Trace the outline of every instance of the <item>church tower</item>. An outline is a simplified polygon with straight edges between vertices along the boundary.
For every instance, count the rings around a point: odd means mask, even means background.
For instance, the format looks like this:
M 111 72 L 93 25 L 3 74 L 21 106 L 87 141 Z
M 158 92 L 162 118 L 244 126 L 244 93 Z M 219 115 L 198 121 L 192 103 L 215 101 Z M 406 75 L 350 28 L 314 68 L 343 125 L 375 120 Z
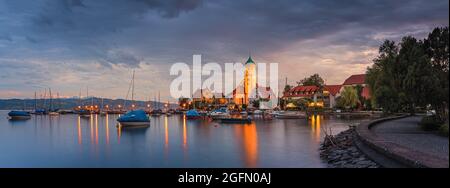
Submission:
M 244 104 L 249 104 L 249 98 L 255 94 L 251 93 L 254 92 L 255 89 L 257 84 L 256 85 L 257 80 L 256 75 L 256 64 L 252 59 L 250 55 L 246 63 L 245 64 L 244 85 Z

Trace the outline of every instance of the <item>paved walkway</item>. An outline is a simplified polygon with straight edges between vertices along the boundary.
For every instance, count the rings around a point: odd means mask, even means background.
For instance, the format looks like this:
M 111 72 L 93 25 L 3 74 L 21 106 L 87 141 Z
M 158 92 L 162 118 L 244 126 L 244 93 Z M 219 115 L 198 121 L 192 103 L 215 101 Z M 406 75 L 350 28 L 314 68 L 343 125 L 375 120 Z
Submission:
M 394 120 L 383 122 L 375 126 L 371 129 L 378 137 L 382 137 L 384 140 L 392 142 L 410 149 L 425 153 L 439 157 L 445 159 L 449 160 L 449 138 L 447 137 L 437 135 L 434 133 L 421 130 L 418 124 L 422 117 L 420 116 L 414 116 L 410 117 Z

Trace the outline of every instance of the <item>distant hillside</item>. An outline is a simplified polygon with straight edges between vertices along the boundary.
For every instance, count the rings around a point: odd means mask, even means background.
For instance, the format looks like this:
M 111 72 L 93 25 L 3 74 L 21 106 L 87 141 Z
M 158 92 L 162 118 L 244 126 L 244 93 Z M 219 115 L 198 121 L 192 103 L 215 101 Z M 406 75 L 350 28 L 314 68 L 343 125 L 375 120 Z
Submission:
M 50 109 L 50 99 L 37 99 L 36 101 L 33 99 L 0 99 L 0 110 L 6 110 L 23 109 L 25 105 L 25 110 L 33 110 L 36 103 L 37 108 L 41 108 Z M 81 100 L 81 104 L 79 99 L 73 98 L 68 99 L 52 99 L 53 109 L 71 109 L 80 105 L 91 105 L 92 101 L 92 98 L 86 99 Z M 153 107 L 154 105 L 157 109 L 159 103 L 159 107 L 162 108 L 164 107 L 164 103 L 160 103 L 152 101 L 134 101 L 137 107 L 146 108 L 148 103 Z M 124 106 L 125 100 L 123 99 L 103 99 L 103 104 L 115 107 L 119 105 Z M 101 98 L 93 98 L 93 104 L 96 105 L 101 106 Z M 129 107 L 131 103 L 131 100 L 126 100 L 126 104 Z M 174 104 L 170 104 L 171 108 L 175 108 L 179 105 Z

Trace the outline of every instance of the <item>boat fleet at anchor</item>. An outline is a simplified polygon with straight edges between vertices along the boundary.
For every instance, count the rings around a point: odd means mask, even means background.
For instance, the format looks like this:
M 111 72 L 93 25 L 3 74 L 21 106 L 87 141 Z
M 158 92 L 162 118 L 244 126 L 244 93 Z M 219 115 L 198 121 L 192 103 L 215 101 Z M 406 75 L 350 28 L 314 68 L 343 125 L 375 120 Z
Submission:
M 244 111 L 238 112 L 240 111 L 229 111 L 227 108 L 223 107 L 209 112 L 203 111 L 199 111 L 192 109 L 186 112 L 186 119 L 196 119 L 209 118 L 213 120 L 217 120 L 223 123 L 251 123 L 255 118 L 259 118 L 265 120 L 272 120 L 274 117 L 278 119 L 300 119 L 307 118 L 307 115 L 305 113 L 297 111 L 275 111 L 261 110 L 257 110 L 250 112 Z
M 191 120 L 210 118 L 210 119 L 219 121 L 222 123 L 241 123 L 245 124 L 253 122 L 253 118 L 261 117 L 264 120 L 272 120 L 274 117 L 280 119 L 299 119 L 308 118 L 305 113 L 297 111 L 279 111 L 265 110 L 243 111 L 231 111 L 224 107 L 210 111 L 197 111 L 195 108 L 187 111 L 169 109 L 163 110 L 159 109 L 155 109 L 151 111 L 147 111 L 140 109 L 135 109 L 134 98 L 134 72 L 133 70 L 132 80 L 130 85 L 131 89 L 131 108 L 129 111 L 119 110 L 103 110 L 103 99 L 102 102 L 101 109 L 93 105 L 93 97 L 91 101 L 91 105 L 84 108 L 81 107 L 81 103 L 75 110 L 64 110 L 54 109 L 51 97 L 51 91 L 49 88 L 50 98 L 50 109 L 38 108 L 36 102 L 35 102 L 35 109 L 33 112 L 22 110 L 14 110 L 9 112 L 8 115 L 10 120 L 25 120 L 30 119 L 32 114 L 39 115 L 43 115 L 56 116 L 60 114 L 66 114 L 73 113 L 77 114 L 82 118 L 89 118 L 94 114 L 106 115 L 107 114 L 120 114 L 117 120 L 121 127 L 125 127 L 150 126 L 150 120 L 149 115 L 154 116 L 166 115 L 169 116 L 176 113 L 179 114 L 185 114 L 186 119 Z M 81 91 L 80 93 L 80 104 L 81 102 Z M 88 95 L 88 88 L 87 90 L 87 97 Z M 35 101 L 36 101 L 36 93 L 35 95 Z

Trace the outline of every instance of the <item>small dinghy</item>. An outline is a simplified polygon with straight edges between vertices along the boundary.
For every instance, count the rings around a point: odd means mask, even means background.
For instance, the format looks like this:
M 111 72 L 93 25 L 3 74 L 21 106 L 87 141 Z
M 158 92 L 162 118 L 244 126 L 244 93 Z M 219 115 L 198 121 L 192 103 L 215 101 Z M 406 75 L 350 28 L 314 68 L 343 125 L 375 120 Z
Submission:
M 150 124 L 150 120 L 144 110 L 133 110 L 128 112 L 122 116 L 121 116 L 116 120 L 123 126 L 121 127 L 140 126 L 149 126 Z
M 11 120 L 26 120 L 31 118 L 31 116 L 30 112 L 24 111 L 10 111 L 8 114 L 8 115 Z

